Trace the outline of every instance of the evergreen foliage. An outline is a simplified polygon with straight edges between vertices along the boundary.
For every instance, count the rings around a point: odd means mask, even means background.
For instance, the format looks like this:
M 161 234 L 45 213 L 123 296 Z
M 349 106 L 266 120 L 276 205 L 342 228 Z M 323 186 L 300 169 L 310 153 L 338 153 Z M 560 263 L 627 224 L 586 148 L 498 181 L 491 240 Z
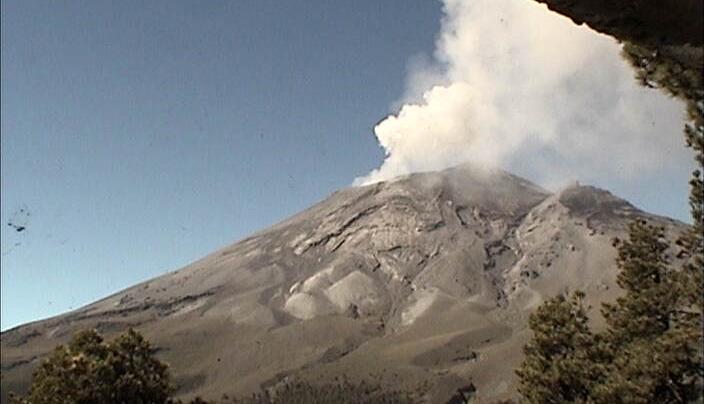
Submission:
M 517 372 L 520 382 L 519 391 L 527 403 L 581 403 L 614 404 L 693 403 L 701 398 L 703 373 L 701 348 L 702 334 L 697 308 L 686 293 L 689 289 L 687 270 L 676 271 L 669 265 L 667 252 L 670 246 L 665 240 L 662 228 L 652 226 L 638 220 L 629 226 L 629 239 L 618 243 L 617 265 L 620 270 L 617 281 L 626 293 L 612 304 L 604 304 L 602 310 L 608 329 L 601 333 L 591 333 L 581 299 L 585 295 L 576 291 L 571 298 L 559 296 L 544 303 L 530 316 L 529 324 L 534 336 L 525 348 L 525 360 Z
M 634 67 L 637 80 L 646 87 L 662 89 L 668 94 L 689 103 L 695 104 L 702 99 L 703 78 L 700 71 L 688 67 L 677 60 L 662 53 L 631 42 L 625 42 L 622 51 L 622 56 Z M 693 105 L 688 105 L 688 113 L 693 120 Z
M 704 76 L 700 65 L 687 66 L 671 56 L 632 42 L 625 42 L 622 55 L 636 69 L 636 76 L 640 83 L 651 88 L 658 88 L 685 102 L 689 120 L 684 129 L 686 145 L 693 150 L 697 167 L 689 180 L 692 227 L 676 241 L 681 248 L 678 257 L 686 260 L 683 268 L 673 269 L 666 254 L 670 247 L 665 240 L 662 229 L 639 221 L 629 225 L 629 240 L 618 244 L 618 283 L 626 293 L 614 303 L 603 305 L 602 311 L 608 327 L 604 333 L 591 334 L 592 344 L 576 339 L 563 338 L 564 329 L 574 329 L 574 324 L 583 324 L 578 333 L 588 339 L 590 334 L 580 307 L 573 299 L 557 298 L 562 306 L 556 308 L 554 300 L 548 301 L 532 315 L 530 325 L 535 335 L 526 347 L 526 359 L 518 371 L 521 395 L 529 402 L 582 402 L 603 404 L 636 403 L 704 403 L 704 177 Z M 576 368 L 596 369 L 590 380 L 580 383 L 589 391 L 560 401 L 554 401 L 547 392 L 556 389 L 554 380 L 539 374 L 541 369 L 548 371 L 560 365 L 564 358 L 551 352 L 579 352 L 585 345 L 595 347 L 593 355 L 576 358 L 579 363 L 564 370 L 571 372 Z M 546 339 L 556 346 L 552 351 L 528 349 Z M 564 305 L 571 305 L 572 318 L 566 317 Z M 569 379 L 579 373 L 570 373 L 561 379 Z M 545 401 L 536 401 L 535 397 L 543 397 Z
M 638 220 L 629 225 L 629 240 L 621 243 L 617 240 L 618 250 L 617 265 L 620 270 L 617 279 L 618 285 L 626 292 L 625 296 L 618 298 L 615 304 L 604 304 L 602 312 L 608 324 L 609 343 L 619 347 L 639 339 L 650 339 L 661 335 L 672 327 L 673 317 L 677 309 L 678 291 L 673 271 L 668 264 L 666 253 L 669 246 L 664 237 L 664 229 L 648 225 L 643 221 Z
M 610 360 L 606 365 L 607 373 L 605 382 L 595 387 L 592 393 L 595 403 L 643 403 L 660 402 L 664 403 L 691 402 L 696 399 L 700 384 L 697 380 L 700 369 L 697 350 L 698 330 L 691 327 L 690 318 L 692 308 L 683 293 L 688 286 L 678 272 L 669 266 L 666 252 L 670 246 L 664 240 L 663 229 L 648 225 L 640 220 L 629 225 L 629 239 L 618 246 L 617 264 L 621 271 L 618 276 L 618 283 L 626 294 L 617 300 L 615 304 L 605 304 L 602 311 L 608 326 L 606 337 L 608 353 Z
M 271 393 L 260 393 L 246 399 L 232 401 L 236 404 L 326 404 L 330 403 L 343 404 L 412 404 L 419 402 L 408 394 L 402 392 L 385 390 L 380 386 L 363 382 L 355 384 L 346 381 L 341 383 L 315 385 L 301 381 L 297 381 L 284 384 Z
M 75 334 L 68 344 L 58 346 L 34 373 L 32 384 L 26 397 L 12 396 L 11 401 L 16 404 L 183 404 L 184 402 L 170 397 L 175 389 L 171 383 L 167 366 L 154 357 L 154 350 L 148 341 L 132 328 L 111 342 L 105 342 L 102 336 L 94 330 L 81 331 Z M 299 381 L 285 383 L 272 391 L 259 393 L 244 399 L 223 397 L 221 401 L 212 401 L 197 397 L 185 402 L 190 404 L 228 403 L 239 404 L 325 404 L 329 403 L 350 404 L 413 404 L 418 402 L 410 395 L 402 392 L 385 390 L 380 386 L 363 382 L 356 384 L 345 382 L 333 384 L 315 385 Z
M 695 159 L 699 168 L 693 171 L 690 181 L 690 194 L 689 201 L 693 222 L 691 230 L 681 237 L 678 241 L 689 261 L 685 268 L 683 282 L 690 286 L 685 292 L 691 303 L 701 314 L 704 307 L 704 177 L 702 173 L 704 169 L 704 94 L 694 107 L 695 115 L 692 123 L 685 128 L 686 144 L 695 151 Z M 699 326 L 704 326 L 701 316 Z
M 18 404 L 57 404 L 61 403 L 92 404 L 124 403 L 135 404 L 152 404 L 167 403 L 173 388 L 170 382 L 167 366 L 155 358 L 153 347 L 137 332 L 131 329 L 110 343 L 105 342 L 95 330 L 79 331 L 68 344 L 58 346 L 34 373 L 32 384 L 27 397 L 16 397 L 12 400 Z
M 524 348 L 525 360 L 517 372 L 521 382 L 519 390 L 526 403 L 533 404 L 564 403 L 586 403 L 593 384 L 602 379 L 603 369 L 590 359 L 601 356 L 599 343 L 588 327 L 588 319 L 583 302 L 584 293 L 574 292 L 570 296 L 560 295 L 545 302 L 530 316 L 529 324 L 534 334 L 533 338 Z

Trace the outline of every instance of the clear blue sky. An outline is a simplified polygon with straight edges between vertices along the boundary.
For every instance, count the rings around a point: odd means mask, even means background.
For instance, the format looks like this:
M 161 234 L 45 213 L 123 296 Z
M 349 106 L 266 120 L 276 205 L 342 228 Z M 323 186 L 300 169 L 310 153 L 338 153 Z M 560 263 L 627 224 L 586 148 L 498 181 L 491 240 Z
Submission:
M 2 0 L 2 82 L 1 93 L 2 173 L 2 269 L 2 329 L 76 308 L 135 283 L 175 269 L 304 208 L 379 165 L 383 157 L 371 130 L 390 110 L 390 105 L 403 94 L 408 61 L 418 54 L 431 54 L 440 23 L 441 3 L 427 0 L 361 1 L 296 0 L 188 1 L 56 1 Z M 673 186 L 679 199 L 664 197 L 663 189 L 613 189 L 649 211 L 687 219 L 683 184 Z M 6 224 L 10 222 L 26 227 L 21 233 Z
M 377 166 L 383 157 L 371 130 L 390 110 L 390 104 L 402 94 L 408 57 L 432 50 L 440 18 L 440 3 L 429 1 L 301 1 L 255 0 L 231 1 L 50 1 L 2 0 L 2 328 L 66 311 L 139 281 L 176 268 L 304 208 Z M 19 233 L 6 225 L 9 220 L 24 221 L 20 208 L 30 212 L 25 231 Z

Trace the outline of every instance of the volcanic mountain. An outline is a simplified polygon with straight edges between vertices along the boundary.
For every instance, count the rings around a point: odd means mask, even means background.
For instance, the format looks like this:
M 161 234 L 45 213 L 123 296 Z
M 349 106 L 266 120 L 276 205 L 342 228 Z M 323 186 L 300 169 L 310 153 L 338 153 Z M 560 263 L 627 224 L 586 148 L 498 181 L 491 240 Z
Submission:
M 218 398 L 223 394 L 244 395 L 294 377 L 317 383 L 344 377 L 354 381 L 369 380 L 398 389 L 412 390 L 429 402 L 445 402 L 460 388 L 473 384 L 479 403 L 512 397 L 516 387 L 515 367 L 521 362 L 522 347 L 529 336 L 527 317 L 542 301 L 563 291 L 580 289 L 586 292 L 597 327 L 599 302 L 617 297 L 614 237 L 624 237 L 626 223 L 639 217 L 663 226 L 672 241 L 687 225 L 643 212 L 606 191 L 578 184 L 553 194 L 517 176 L 498 170 L 481 170 L 466 165 L 438 172 L 418 173 L 387 182 L 341 190 L 320 203 L 276 225 L 211 254 L 183 268 L 132 287 L 77 310 L 53 318 L 23 325 L 2 333 L 2 402 L 10 391 L 25 392 L 34 369 L 46 353 L 80 329 L 94 328 L 109 336 L 135 326 L 159 349 L 158 356 L 170 365 L 182 397 Z

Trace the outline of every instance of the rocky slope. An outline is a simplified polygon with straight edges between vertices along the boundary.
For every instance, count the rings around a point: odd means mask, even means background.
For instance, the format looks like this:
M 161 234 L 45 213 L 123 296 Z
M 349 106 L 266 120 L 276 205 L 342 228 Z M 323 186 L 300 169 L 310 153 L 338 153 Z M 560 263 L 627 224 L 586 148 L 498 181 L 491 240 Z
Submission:
M 135 326 L 159 348 L 159 357 L 170 364 L 184 398 L 196 394 L 217 399 L 223 394 L 246 394 L 292 376 L 318 382 L 338 378 L 365 379 L 416 391 L 429 402 L 445 402 L 461 387 L 474 383 L 480 403 L 510 397 L 515 391 L 514 367 L 520 362 L 522 345 L 527 339 L 526 317 L 543 299 L 568 289 L 584 289 L 592 306 L 616 296 L 613 237 L 623 237 L 624 225 L 638 216 L 664 225 L 673 240 L 685 226 L 679 222 L 646 214 L 608 192 L 591 187 L 575 186 L 553 194 L 508 173 L 463 166 L 440 172 L 415 174 L 390 182 L 342 190 L 294 217 L 212 254 L 184 268 L 133 287 L 85 307 L 57 317 L 17 327 L 2 334 L 2 401 L 6 403 L 8 391 L 24 391 L 36 364 L 54 345 L 66 341 L 76 329 L 92 327 L 110 335 Z

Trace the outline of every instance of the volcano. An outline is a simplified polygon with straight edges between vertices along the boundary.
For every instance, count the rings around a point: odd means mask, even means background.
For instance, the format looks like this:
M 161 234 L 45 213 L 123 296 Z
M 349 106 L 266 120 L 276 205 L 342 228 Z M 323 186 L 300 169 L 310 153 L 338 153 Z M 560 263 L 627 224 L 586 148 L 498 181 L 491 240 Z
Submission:
M 429 402 L 446 402 L 459 390 L 473 384 L 479 403 L 512 397 L 517 392 L 514 370 L 522 359 L 522 347 L 530 335 L 526 318 L 544 300 L 564 291 L 579 289 L 585 291 L 596 327 L 600 325 L 599 304 L 617 297 L 614 237 L 624 237 L 626 223 L 639 218 L 664 227 L 668 238 L 673 240 L 688 227 L 677 221 L 645 213 L 628 202 L 596 187 L 575 185 L 554 194 L 508 172 L 461 166 L 437 172 L 417 173 L 386 182 L 344 189 L 293 217 L 213 253 L 185 267 L 134 286 L 75 311 L 8 330 L 1 335 L 2 359 L 2 403 L 10 391 L 25 392 L 33 370 L 55 345 L 66 342 L 77 329 L 94 328 L 109 337 L 134 326 L 158 348 L 158 357 L 170 365 L 181 398 L 199 395 L 206 398 L 249 394 L 286 380 L 297 379 L 318 383 L 346 378 L 353 381 L 370 380 L 395 389 L 411 390 Z

